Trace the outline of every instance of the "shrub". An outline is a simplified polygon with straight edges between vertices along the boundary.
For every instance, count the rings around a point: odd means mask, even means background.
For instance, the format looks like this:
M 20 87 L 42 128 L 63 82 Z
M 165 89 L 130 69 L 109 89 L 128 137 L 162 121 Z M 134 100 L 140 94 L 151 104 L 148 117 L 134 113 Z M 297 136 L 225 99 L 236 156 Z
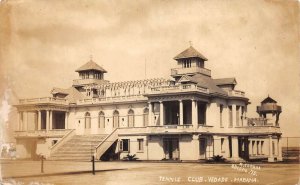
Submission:
M 226 159 L 224 157 L 220 155 L 215 155 L 208 161 L 210 162 L 214 162 L 218 163 L 225 162 Z
M 123 160 L 130 161 L 136 161 L 138 158 L 137 159 L 136 154 L 130 155 L 131 154 L 127 154 L 127 156 L 123 158 Z

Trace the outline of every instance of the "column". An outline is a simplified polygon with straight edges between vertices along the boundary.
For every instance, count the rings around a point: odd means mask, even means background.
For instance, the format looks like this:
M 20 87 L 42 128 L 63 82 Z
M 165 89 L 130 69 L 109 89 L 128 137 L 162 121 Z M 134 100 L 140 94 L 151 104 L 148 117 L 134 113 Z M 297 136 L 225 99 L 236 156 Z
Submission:
M 17 129 L 18 131 L 22 131 L 23 124 L 22 123 L 22 118 L 23 112 L 18 111 L 18 125 Z
M 233 127 L 237 126 L 236 115 L 237 115 L 236 111 L 237 113 L 236 109 L 236 105 L 233 104 L 232 107 L 232 123 Z
M 27 130 L 28 124 L 27 126 L 28 122 L 28 112 L 23 112 L 23 131 L 27 131 Z
M 182 125 L 183 125 L 183 104 L 182 100 L 179 100 L 179 120 L 180 118 L 179 124 Z
M 214 151 L 213 149 L 214 153 L 213 155 L 222 155 L 222 151 L 221 150 L 222 146 L 220 145 L 222 145 L 221 141 L 221 137 L 214 135 L 213 136 L 213 143 Z
M 241 110 L 240 106 L 236 106 L 236 113 L 235 117 L 236 121 L 236 126 L 240 126 L 240 122 L 239 124 L 240 120 L 240 108 Z
M 153 110 L 152 103 L 150 102 L 148 102 L 149 111 L 148 124 L 150 126 L 152 126 L 153 122 L 152 116 L 153 118 L 152 114 L 153 116 L 153 112 L 152 108 Z
M 261 141 L 256 141 L 257 143 L 257 154 L 259 155 L 263 154 L 261 152 Z
M 249 157 L 253 155 L 252 146 L 252 140 L 247 141 L 249 142 L 248 149 L 249 153 Z
M 49 110 L 47 110 L 46 113 L 46 129 L 48 132 L 49 128 Z
M 53 112 L 51 109 L 50 113 L 49 124 L 49 130 L 52 130 L 53 126 Z
M 192 123 L 194 128 L 197 128 L 198 126 L 198 113 L 197 109 L 198 110 L 197 106 L 197 102 L 196 100 L 192 100 Z
M 66 110 L 65 115 L 65 127 L 63 128 L 68 129 L 68 112 Z
M 38 110 L 38 130 L 41 130 L 41 110 Z
M 256 140 L 253 140 L 252 142 L 253 152 L 252 150 L 253 154 L 253 155 L 257 155 L 257 144 Z
M 282 155 L 282 141 L 281 137 L 278 137 L 278 144 L 277 142 L 278 148 L 278 154 L 277 161 L 282 161 L 283 160 Z
M 269 138 L 269 153 L 268 162 L 274 162 L 273 149 L 272 143 L 273 139 L 272 140 L 272 135 L 270 135 Z
M 236 136 L 232 136 L 232 159 L 234 160 L 238 160 L 239 159 L 238 144 L 238 137 Z
M 163 126 L 164 124 L 164 105 L 162 101 L 160 101 L 160 116 L 159 114 L 160 120 L 160 125 Z

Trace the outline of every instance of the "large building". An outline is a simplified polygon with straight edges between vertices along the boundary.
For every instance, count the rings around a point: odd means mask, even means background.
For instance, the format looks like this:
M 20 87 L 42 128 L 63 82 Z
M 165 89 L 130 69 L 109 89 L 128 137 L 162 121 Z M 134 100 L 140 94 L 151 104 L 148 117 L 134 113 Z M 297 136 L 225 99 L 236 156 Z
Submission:
M 221 155 L 227 159 L 235 161 L 268 159 L 270 162 L 282 160 L 281 149 L 281 133 L 279 125 L 279 116 L 281 108 L 276 101 L 269 97 L 264 100 L 261 105 L 256 108 L 260 118 L 247 118 L 247 108 L 249 101 L 244 92 L 235 89 L 237 82 L 235 78 L 212 79 L 211 70 L 205 68 L 206 58 L 191 46 L 173 58 L 177 64 L 177 68 L 171 69 L 172 80 L 163 78 L 132 81 L 110 82 L 103 77 L 107 71 L 91 60 L 76 70 L 79 75 L 79 79 L 75 79 L 72 86 L 66 89 L 58 88 L 53 88 L 51 97 L 28 99 L 20 99 L 17 107 L 19 114 L 18 128 L 15 134 L 18 158 L 36 158 L 40 155 L 44 155 L 48 160 L 90 160 L 92 154 L 101 160 L 122 159 L 128 154 L 134 155 L 141 160 L 186 160 L 195 161 L 203 159 L 209 159 L 215 155 Z

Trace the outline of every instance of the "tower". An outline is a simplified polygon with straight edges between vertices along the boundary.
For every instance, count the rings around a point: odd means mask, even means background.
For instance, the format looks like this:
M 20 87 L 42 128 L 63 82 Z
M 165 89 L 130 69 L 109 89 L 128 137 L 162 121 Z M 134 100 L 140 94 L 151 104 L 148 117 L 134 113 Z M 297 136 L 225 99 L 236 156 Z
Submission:
M 277 103 L 275 100 L 268 96 L 268 97 L 264 99 L 261 103 L 261 106 L 257 106 L 257 112 L 261 118 L 265 118 L 267 119 L 267 123 L 271 124 L 274 126 L 279 126 L 279 116 L 282 111 L 281 106 L 277 105 Z
M 194 48 L 191 46 L 173 58 L 177 61 L 177 67 L 173 69 L 171 69 L 171 76 L 175 78 L 176 82 L 181 76 L 185 75 L 192 76 L 196 74 L 200 74 L 211 77 L 211 72 L 210 70 L 205 68 L 205 61 L 207 61 L 207 58 L 205 57 L 199 52 Z
M 77 87 L 81 87 L 87 85 L 97 84 L 105 82 L 104 77 L 104 73 L 107 73 L 107 71 L 97 64 L 91 59 L 87 63 L 83 65 L 75 71 L 79 73 L 79 79 L 74 80 L 73 82 L 73 86 Z
M 96 86 L 101 84 L 108 83 L 108 81 L 104 80 L 104 73 L 107 73 L 107 71 L 97 64 L 91 59 L 87 63 L 83 65 L 75 71 L 79 73 L 79 79 L 77 79 L 73 80 L 73 87 L 75 87 L 79 92 L 83 93 L 88 97 L 93 98 L 98 97 L 102 93 L 104 92 L 98 92 Z

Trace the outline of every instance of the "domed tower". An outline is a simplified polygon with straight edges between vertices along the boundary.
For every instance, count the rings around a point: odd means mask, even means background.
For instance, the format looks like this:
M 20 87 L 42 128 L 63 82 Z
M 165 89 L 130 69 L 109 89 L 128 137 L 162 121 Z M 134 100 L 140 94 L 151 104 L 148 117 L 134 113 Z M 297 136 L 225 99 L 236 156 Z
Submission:
M 261 118 L 265 118 L 267 119 L 267 123 L 271 124 L 275 126 L 279 126 L 279 116 L 282 111 L 281 106 L 277 105 L 277 103 L 275 100 L 268 96 L 268 97 L 264 99 L 261 103 L 261 106 L 257 106 L 257 112 Z

